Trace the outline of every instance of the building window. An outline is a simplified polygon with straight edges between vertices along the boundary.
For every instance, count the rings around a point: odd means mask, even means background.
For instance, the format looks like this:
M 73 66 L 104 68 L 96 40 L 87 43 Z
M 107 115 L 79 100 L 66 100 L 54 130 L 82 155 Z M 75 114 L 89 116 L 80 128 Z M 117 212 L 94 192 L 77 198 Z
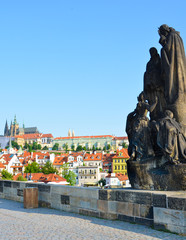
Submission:
M 118 166 L 118 170 L 120 170 L 120 166 Z
M 117 170 L 117 166 L 115 166 L 115 170 Z
M 122 170 L 124 170 L 124 166 L 122 166 Z

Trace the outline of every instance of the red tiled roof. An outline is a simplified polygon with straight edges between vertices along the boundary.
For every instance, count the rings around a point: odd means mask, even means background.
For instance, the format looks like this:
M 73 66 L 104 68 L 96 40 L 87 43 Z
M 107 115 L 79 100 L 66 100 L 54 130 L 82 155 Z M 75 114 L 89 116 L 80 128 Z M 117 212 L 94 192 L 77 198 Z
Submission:
M 129 158 L 128 151 L 128 149 L 122 148 L 121 150 L 117 150 L 117 152 L 115 156 L 114 155 L 113 159 L 118 158 L 126 158 L 124 159 L 128 158 L 127 159 Z M 122 156 L 119 156 L 119 153 L 122 153 Z
M 86 153 L 84 157 L 84 161 L 102 161 L 102 153 L 91 153 L 93 154 Z
M 28 173 L 29 174 L 24 173 L 23 176 L 25 178 L 27 177 L 25 176 L 30 176 L 31 174 L 31 179 L 32 181 L 41 182 L 67 182 L 66 179 L 65 179 L 62 177 L 58 175 L 54 174 L 50 174 L 36 173 L 30 173 L 32 174 Z M 23 174 L 18 174 L 12 178 L 14 179 L 12 180 L 17 180 L 18 177 L 22 175 Z
M 58 137 L 53 140 L 64 139 L 69 139 L 84 138 L 107 138 L 108 137 L 113 138 L 113 136 L 111 135 L 99 135 L 95 136 L 81 136 L 67 137 Z
M 13 137 L 18 138 L 31 139 L 46 138 L 53 138 L 53 135 L 51 134 L 47 134 L 37 133 L 33 133 L 35 134 L 31 134 L 17 135 Z
M 108 178 L 112 178 L 117 177 L 120 181 L 124 181 L 128 180 L 128 176 L 120 173 L 115 173 L 115 176 L 111 176 L 111 173 L 110 173 L 105 177 Z
M 65 161 L 66 163 L 68 160 L 68 154 L 63 154 L 55 156 L 55 158 L 53 162 L 53 165 L 63 165 Z
M 0 169 L 5 168 L 6 168 L 0 161 Z
M 2 155 L 0 159 L 2 159 L 6 161 L 5 165 L 6 164 L 7 165 L 14 155 L 15 154 L 4 154 L 3 157 Z
M 113 140 L 128 140 L 128 137 L 113 137 Z
M 43 133 L 42 138 L 53 138 L 53 135 L 51 134 L 44 134 Z

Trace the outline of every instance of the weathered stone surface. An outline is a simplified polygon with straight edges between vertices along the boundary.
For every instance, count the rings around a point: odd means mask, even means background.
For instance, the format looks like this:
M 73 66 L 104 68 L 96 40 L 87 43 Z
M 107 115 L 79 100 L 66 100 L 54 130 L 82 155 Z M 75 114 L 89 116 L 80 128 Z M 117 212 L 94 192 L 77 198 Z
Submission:
M 144 218 L 135 217 L 135 223 L 140 224 L 142 224 L 148 226 L 153 226 L 153 220 L 152 219 L 148 219 Z
M 0 187 L 0 192 L 3 193 L 3 187 Z
M 152 195 L 151 193 L 139 192 L 124 191 L 120 190 L 121 191 L 116 191 L 116 201 L 127 202 L 135 203 L 140 204 L 145 204 L 149 205 L 152 204 Z
M 38 204 L 39 204 L 40 207 L 44 207 L 51 208 L 51 203 L 46 201 L 39 200 Z
M 133 203 L 127 202 L 118 202 L 117 213 L 122 214 L 128 216 L 133 216 L 134 210 Z
M 116 191 L 110 190 L 99 190 L 99 199 L 102 200 L 115 201 L 116 199 Z
M 138 217 L 140 217 L 140 204 L 133 204 L 133 216 Z
M 12 182 L 12 187 L 15 188 L 20 188 L 20 183 L 18 182 Z
M 143 218 L 153 219 L 153 207 L 152 206 L 144 205 L 140 205 L 140 216 Z
M 88 216 L 96 217 L 100 217 L 100 213 L 97 211 L 83 209 L 79 209 L 79 214 L 80 214 Z
M 168 197 L 168 208 L 178 210 L 186 211 L 186 198 L 182 198 Z
M 99 200 L 97 201 L 98 203 L 98 211 L 107 212 L 108 212 L 108 201 L 103 200 Z
M 166 208 L 167 207 L 166 204 L 166 197 L 167 199 L 166 195 L 162 194 L 154 194 L 152 195 L 153 201 L 153 206 L 155 207 L 159 207 Z
M 10 181 L 5 181 L 4 183 L 4 187 L 11 187 L 12 182 Z
M 186 216 L 186 212 L 178 210 L 167 209 L 161 208 L 154 208 L 154 223 L 159 224 L 164 224 L 168 225 L 168 224 L 177 226 L 186 227 L 186 220 L 185 222 Z
M 39 184 L 35 183 L 26 183 L 25 187 L 27 188 L 31 187 L 34 188 L 38 188 Z
M 128 174 L 132 187 L 138 189 L 160 190 L 175 191 L 182 190 L 186 190 L 186 164 L 170 165 L 169 167 L 169 165 L 162 167 L 158 167 L 157 163 L 158 163 L 159 159 L 158 158 L 156 159 L 154 158 L 143 162 L 127 161 Z
M 123 221 L 131 222 L 134 223 L 135 222 L 135 218 L 131 216 L 127 216 L 122 214 L 118 214 L 118 220 Z
M 61 195 L 61 204 L 69 205 L 70 203 L 70 197 L 65 195 Z
M 23 196 L 23 190 L 21 189 L 17 189 L 17 196 Z
M 0 187 L 3 187 L 4 186 L 4 182 L 0 180 Z
M 117 218 L 117 214 L 110 213 L 100 212 L 100 218 L 102 218 L 112 220 L 116 220 Z
M 50 193 L 50 184 L 49 186 L 47 185 L 40 185 L 39 184 L 38 189 L 40 192 L 45 192 Z

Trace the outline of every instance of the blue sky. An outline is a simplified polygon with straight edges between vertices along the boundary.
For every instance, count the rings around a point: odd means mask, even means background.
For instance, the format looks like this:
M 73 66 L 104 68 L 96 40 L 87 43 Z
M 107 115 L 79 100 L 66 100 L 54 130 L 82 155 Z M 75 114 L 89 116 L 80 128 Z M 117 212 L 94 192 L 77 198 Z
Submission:
M 6 118 L 10 124 L 16 114 L 20 126 L 24 122 L 26 127 L 37 126 L 42 133 L 52 133 L 55 137 L 66 136 L 69 128 L 74 129 L 76 136 L 111 134 L 118 136 L 125 136 L 125 126 L 127 114 L 135 108 L 137 101 L 137 95 L 143 90 L 143 76 L 149 57 L 149 48 L 153 46 L 160 52 L 161 47 L 159 43 L 158 27 L 165 23 L 179 31 L 184 42 L 186 45 L 186 18 L 185 13 L 186 1 L 176 0 L 153 1 L 147 0 L 136 1 L 114 0 L 49 0 L 0 0 L 0 65 L 1 93 L 1 120 L 0 131 L 3 135 Z

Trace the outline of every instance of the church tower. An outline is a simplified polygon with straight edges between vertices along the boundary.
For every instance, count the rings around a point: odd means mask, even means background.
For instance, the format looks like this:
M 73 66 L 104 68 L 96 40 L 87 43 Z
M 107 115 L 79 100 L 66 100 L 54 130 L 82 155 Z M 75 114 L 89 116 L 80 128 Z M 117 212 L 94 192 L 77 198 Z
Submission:
M 19 134 L 19 124 L 18 124 L 16 119 L 16 115 L 15 115 L 13 124 L 11 121 L 10 131 L 11 135 L 10 133 L 11 136 L 15 136 Z
M 72 133 L 72 137 L 75 137 L 75 134 L 73 129 Z
M 69 129 L 68 133 L 68 137 L 72 137 L 71 130 Z
M 9 130 L 7 120 L 6 121 L 6 122 L 4 130 L 4 136 L 9 136 Z

